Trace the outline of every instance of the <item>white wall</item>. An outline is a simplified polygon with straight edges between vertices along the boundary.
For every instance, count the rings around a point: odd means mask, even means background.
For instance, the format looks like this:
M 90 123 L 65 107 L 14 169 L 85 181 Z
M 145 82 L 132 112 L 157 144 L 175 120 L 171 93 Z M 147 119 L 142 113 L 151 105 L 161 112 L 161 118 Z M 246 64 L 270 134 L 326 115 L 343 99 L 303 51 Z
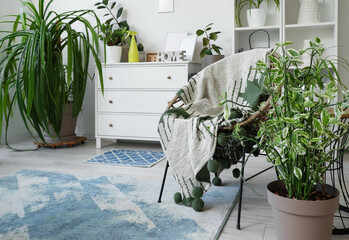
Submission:
M 21 118 L 19 114 L 15 108 L 14 113 L 14 115 L 11 121 L 8 134 L 8 139 L 11 143 L 12 142 L 20 140 L 24 137 L 29 135 L 26 130 L 22 122 Z M 1 4 L 0 12 L 0 16 L 3 16 L 13 14 L 18 14 L 19 12 L 20 6 L 20 2 L 15 0 L 10 0 L 12 1 L 6 1 L 6 4 Z M 7 30 L 11 30 L 12 28 L 10 24 L 0 24 L 0 31 Z M 1 137 L 1 143 L 3 143 L 4 136 L 2 136 Z M 3 124 L 3 135 L 5 130 Z M 4 36 L 2 34 L 0 37 Z M 2 21 L 5 19 L 1 19 Z

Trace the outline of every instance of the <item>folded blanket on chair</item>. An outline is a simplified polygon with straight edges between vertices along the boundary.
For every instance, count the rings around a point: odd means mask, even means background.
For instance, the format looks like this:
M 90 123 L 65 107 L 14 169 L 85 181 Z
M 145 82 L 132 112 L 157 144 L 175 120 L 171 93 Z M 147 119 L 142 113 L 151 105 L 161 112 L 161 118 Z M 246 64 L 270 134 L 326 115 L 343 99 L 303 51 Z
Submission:
M 185 197 L 188 198 L 192 196 L 192 191 L 194 187 L 201 186 L 206 192 L 210 186 L 210 177 L 206 167 L 207 162 L 212 158 L 216 147 L 217 137 L 217 132 L 219 127 L 227 124 L 223 116 L 224 108 L 218 104 L 222 98 L 223 92 L 227 92 L 227 97 L 237 103 L 246 106 L 252 106 L 253 102 L 244 98 L 245 90 L 251 89 L 256 82 L 258 77 L 252 69 L 258 60 L 266 60 L 267 54 L 270 50 L 266 49 L 257 49 L 233 55 L 207 67 L 189 80 L 188 84 L 179 90 L 177 94 L 184 103 L 183 107 L 167 110 L 162 116 L 158 126 L 158 130 L 164 152 L 175 178 L 178 182 Z M 239 105 L 231 106 L 230 107 L 239 107 L 244 113 L 242 118 L 230 120 L 240 122 L 247 118 L 251 108 L 245 107 Z

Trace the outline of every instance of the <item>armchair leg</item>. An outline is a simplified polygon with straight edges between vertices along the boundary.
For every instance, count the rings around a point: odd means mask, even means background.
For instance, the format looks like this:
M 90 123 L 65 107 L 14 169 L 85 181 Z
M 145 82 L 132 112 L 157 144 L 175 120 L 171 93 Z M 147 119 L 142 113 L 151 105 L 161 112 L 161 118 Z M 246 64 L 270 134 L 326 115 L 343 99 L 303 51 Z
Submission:
M 162 196 L 165 183 L 168 169 L 169 168 L 169 164 L 168 161 L 167 161 L 165 169 L 162 183 L 160 192 L 158 200 L 158 203 L 162 202 L 161 201 Z
M 243 147 L 242 160 L 242 164 L 240 180 L 240 186 L 239 197 L 238 210 L 237 223 L 236 227 L 239 231 L 241 228 L 240 224 L 241 216 L 242 198 L 243 190 L 243 186 L 244 180 L 243 182 L 244 173 L 245 155 L 245 147 Z

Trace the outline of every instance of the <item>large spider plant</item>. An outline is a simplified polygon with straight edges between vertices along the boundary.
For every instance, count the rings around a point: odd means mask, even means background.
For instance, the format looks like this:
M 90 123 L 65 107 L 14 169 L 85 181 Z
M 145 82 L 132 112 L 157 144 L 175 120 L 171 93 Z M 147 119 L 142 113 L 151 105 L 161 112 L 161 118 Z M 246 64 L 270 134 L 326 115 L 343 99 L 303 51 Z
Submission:
M 31 0 L 23 1 L 19 14 L 2 17 L 0 24 L 13 24 L 13 31 L 1 31 L 6 34 L 0 40 L 0 136 L 2 132 L 3 122 L 5 127 L 5 139 L 7 139 L 7 132 L 9 123 L 14 106 L 16 104 L 28 132 L 35 138 L 37 133 L 40 139 L 44 142 L 43 132 L 49 132 L 50 125 L 58 137 L 61 127 L 63 106 L 68 102 L 69 88 L 73 98 L 73 117 L 77 117 L 81 110 L 87 81 L 89 77 L 88 70 L 90 57 L 92 53 L 97 68 L 102 88 L 103 80 L 100 60 L 96 51 L 99 44 L 98 35 L 86 17 L 91 15 L 97 22 L 97 28 L 101 24 L 93 10 L 82 10 L 59 13 L 48 9 L 54 0 L 39 0 L 37 8 Z M 75 22 L 84 27 L 84 33 L 73 29 Z M 67 56 L 63 62 L 63 55 Z

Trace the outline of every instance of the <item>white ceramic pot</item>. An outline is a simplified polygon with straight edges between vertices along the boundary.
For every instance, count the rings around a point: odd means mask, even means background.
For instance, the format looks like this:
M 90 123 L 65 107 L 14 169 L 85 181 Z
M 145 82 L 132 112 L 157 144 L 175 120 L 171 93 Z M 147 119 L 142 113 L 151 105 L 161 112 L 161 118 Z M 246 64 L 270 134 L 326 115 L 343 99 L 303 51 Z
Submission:
M 106 46 L 106 62 L 109 63 L 120 63 L 121 59 L 122 51 L 122 46 Z
M 319 14 L 318 1 L 316 0 L 301 0 L 301 3 L 298 18 L 298 24 L 318 23 L 319 21 Z
M 266 9 L 261 9 L 262 8 L 258 9 L 248 9 L 246 13 L 247 13 L 247 20 L 249 27 L 259 27 L 264 26 L 266 21 L 267 11 Z

